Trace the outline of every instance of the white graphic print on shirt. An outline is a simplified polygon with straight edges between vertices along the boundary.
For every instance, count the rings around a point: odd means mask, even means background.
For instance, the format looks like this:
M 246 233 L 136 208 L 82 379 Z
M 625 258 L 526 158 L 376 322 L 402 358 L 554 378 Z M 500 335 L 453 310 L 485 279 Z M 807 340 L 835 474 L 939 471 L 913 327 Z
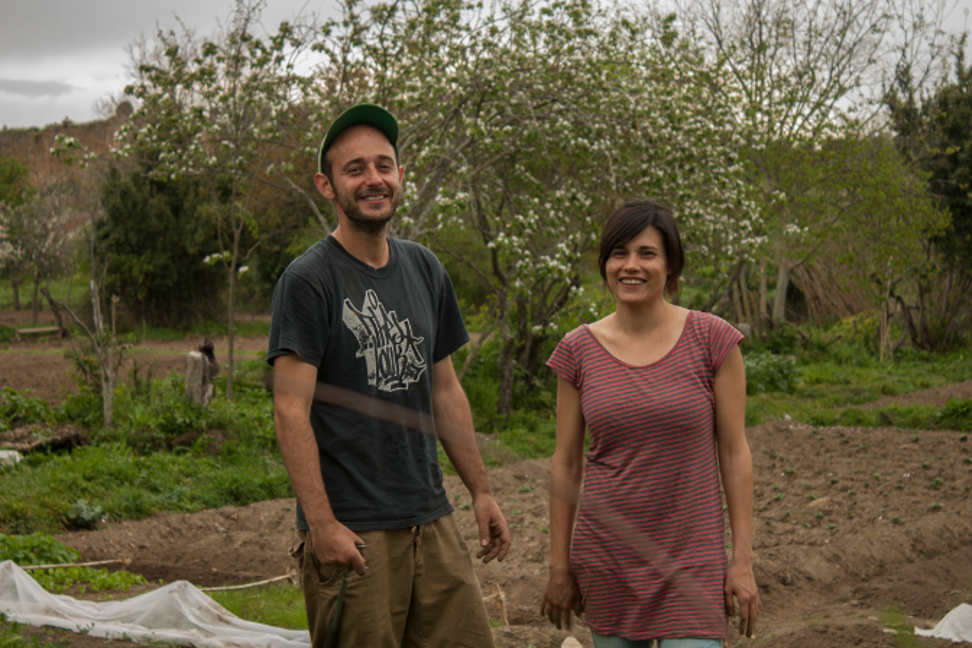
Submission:
M 342 320 L 355 336 L 359 344 L 356 356 L 365 358 L 368 382 L 382 391 L 390 392 L 405 389 L 419 380 L 427 365 L 420 346 L 425 338 L 414 336 L 409 319 L 399 320 L 396 312 L 387 310 L 374 291 L 369 289 L 366 293 L 360 310 L 354 306 L 350 299 L 345 299 L 342 314 Z

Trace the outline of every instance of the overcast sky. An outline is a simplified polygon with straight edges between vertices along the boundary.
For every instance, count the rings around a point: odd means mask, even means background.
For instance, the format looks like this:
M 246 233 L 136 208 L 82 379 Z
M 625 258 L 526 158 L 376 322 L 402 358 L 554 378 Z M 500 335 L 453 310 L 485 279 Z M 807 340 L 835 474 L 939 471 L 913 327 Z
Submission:
M 68 118 L 78 123 L 101 118 L 96 109 L 98 101 L 110 96 L 119 96 L 127 80 L 128 46 L 140 36 L 150 39 L 158 28 L 174 27 L 176 15 L 201 36 L 213 35 L 220 23 L 225 24 L 233 6 L 232 0 L 0 0 L 0 127 L 42 126 Z M 337 10 L 337 0 L 269 0 L 262 21 L 272 32 L 281 20 L 291 19 L 300 12 L 334 16 Z M 954 10 L 949 25 L 960 31 L 966 20 L 963 9 L 972 10 L 972 0 L 957 0 L 959 7 Z
M 226 24 L 234 5 L 233 0 L 0 0 L 0 127 L 42 126 L 68 118 L 78 123 L 101 118 L 95 107 L 101 98 L 120 95 L 128 80 L 128 45 L 141 36 L 151 40 L 157 28 L 177 27 L 176 15 L 201 36 L 213 35 L 221 24 Z M 281 20 L 291 20 L 298 14 L 336 12 L 336 0 L 270 0 L 262 15 L 268 31 L 274 31 Z

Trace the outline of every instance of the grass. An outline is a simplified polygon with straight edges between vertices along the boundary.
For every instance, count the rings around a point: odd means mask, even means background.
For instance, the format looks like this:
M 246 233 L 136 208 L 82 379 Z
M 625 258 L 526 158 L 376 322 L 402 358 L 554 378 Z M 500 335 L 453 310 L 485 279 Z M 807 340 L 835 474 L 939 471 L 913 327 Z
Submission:
M 121 443 L 78 447 L 70 454 L 29 455 L 23 462 L 0 473 L 0 518 L 7 533 L 27 533 L 37 531 L 55 533 L 63 530 L 69 508 L 81 498 L 99 505 L 108 520 L 140 519 L 162 511 L 187 512 L 289 496 L 291 491 L 282 461 L 266 453 L 232 451 L 219 458 L 190 451 L 183 452 L 163 451 L 140 455 Z
M 210 591 L 208 595 L 232 613 L 241 618 L 279 627 L 293 629 L 307 629 L 307 621 L 302 590 L 295 585 L 276 583 L 253 588 L 234 590 Z
M 4 615 L 0 613 L 0 648 L 67 648 L 67 644 L 59 641 L 55 642 L 42 640 L 31 634 L 24 632 L 24 626 L 8 621 Z
M 44 280 L 42 286 L 46 286 L 55 300 L 74 304 L 87 295 L 87 286 L 88 278 L 87 273 L 79 271 L 70 277 Z M 8 279 L 4 277 L 0 284 L 0 309 L 12 309 L 14 305 L 12 288 Z M 30 311 L 33 289 L 31 281 L 25 281 L 20 286 L 19 292 L 21 309 Z M 43 295 L 38 294 L 41 310 L 47 309 L 48 305 Z
M 902 612 L 896 608 L 892 607 L 888 607 L 881 611 L 880 620 L 882 626 L 894 631 L 895 642 L 899 648 L 922 648 L 924 644 L 919 637 L 914 634 L 913 627 Z
M 766 421 L 787 418 L 817 425 L 878 426 L 895 426 L 912 429 L 969 429 L 972 425 L 972 404 L 958 400 L 942 408 L 929 405 L 889 405 L 876 408 L 860 407 L 886 396 L 894 396 L 965 380 L 972 376 L 972 355 L 965 351 L 946 355 L 912 354 L 891 364 L 881 363 L 864 355 L 855 363 L 837 362 L 831 359 L 798 361 L 795 366 L 796 378 L 792 391 L 772 391 L 750 394 L 747 399 L 746 425 L 755 425 Z

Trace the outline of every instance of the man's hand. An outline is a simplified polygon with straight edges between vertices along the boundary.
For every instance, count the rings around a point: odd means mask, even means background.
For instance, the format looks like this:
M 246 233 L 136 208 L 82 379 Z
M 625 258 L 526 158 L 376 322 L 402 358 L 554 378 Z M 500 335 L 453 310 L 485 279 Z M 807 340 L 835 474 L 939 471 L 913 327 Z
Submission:
M 760 608 L 760 601 L 751 563 L 732 561 L 727 572 L 724 590 L 726 609 L 730 617 L 736 613 L 736 602 L 738 602 L 739 624 L 739 631 L 741 635 L 750 638 L 755 638 L 755 624 Z
M 511 545 L 511 538 L 507 523 L 492 495 L 484 494 L 474 498 L 473 507 L 479 531 L 480 547 L 477 557 L 482 559 L 485 564 L 495 558 L 502 561 Z
M 365 543 L 360 537 L 335 519 L 334 521 L 311 529 L 311 545 L 320 564 L 342 564 L 347 565 L 360 575 L 366 572 L 366 562 L 362 553 Z
M 571 629 L 571 612 L 579 616 L 583 613 L 583 606 L 578 587 L 572 573 L 566 568 L 557 568 L 551 567 L 549 571 L 548 582 L 541 607 L 541 615 L 546 617 L 559 629 Z

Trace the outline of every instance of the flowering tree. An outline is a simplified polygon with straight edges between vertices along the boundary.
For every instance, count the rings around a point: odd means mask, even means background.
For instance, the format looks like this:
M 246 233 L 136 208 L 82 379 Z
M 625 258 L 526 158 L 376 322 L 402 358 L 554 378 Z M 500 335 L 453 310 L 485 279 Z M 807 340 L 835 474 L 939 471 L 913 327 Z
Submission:
M 228 29 L 217 39 L 198 42 L 191 34 L 160 31 L 155 38 L 156 50 L 135 52 L 136 78 L 125 90 L 140 103 L 136 112 L 117 135 L 119 153 L 143 164 L 151 173 L 171 178 L 191 176 L 203 182 L 212 200 L 201 209 L 214 221 L 217 235 L 212 247 L 225 271 L 228 344 L 227 398 L 232 398 L 236 291 L 240 268 L 262 238 L 261 224 L 251 205 L 261 183 L 280 170 L 267 161 L 287 156 L 286 137 L 292 117 L 291 109 L 301 96 L 302 78 L 295 70 L 295 61 L 303 42 L 291 24 L 281 23 L 277 32 L 264 39 L 254 34 L 264 3 L 238 0 Z
M 784 321 L 787 289 L 793 268 L 812 261 L 834 229 L 849 224 L 846 209 L 857 201 L 844 184 L 843 170 L 853 157 L 840 158 L 840 148 L 820 149 L 820 142 L 868 137 L 866 127 L 875 116 L 881 85 L 891 69 L 892 35 L 904 30 L 908 45 L 914 45 L 937 29 L 931 15 L 908 14 L 906 4 L 884 0 L 686 0 L 680 3 L 687 17 L 705 36 L 711 54 L 724 71 L 726 84 L 741 101 L 735 115 L 736 126 L 746 143 L 743 153 L 750 169 L 750 183 L 760 191 L 761 232 L 767 242 L 761 261 L 760 313 L 776 322 Z M 776 286 L 771 313 L 767 305 L 767 273 L 775 266 Z
M 365 17 L 356 2 L 348 3 L 343 19 L 325 25 L 318 47 L 329 61 L 320 74 L 321 107 L 334 115 L 342 105 L 366 99 L 386 104 L 399 116 L 402 126 L 401 150 L 410 182 L 398 233 L 414 238 L 461 226 L 489 251 L 484 255 L 457 254 L 481 280 L 490 301 L 484 310 L 486 332 L 495 332 L 501 346 L 500 412 L 511 410 L 515 367 L 537 371 L 540 344 L 549 334 L 559 312 L 579 293 L 585 268 L 582 257 L 596 239 L 601 219 L 622 199 L 648 194 L 664 197 L 678 210 L 692 250 L 719 268 L 733 264 L 754 232 L 748 221 L 752 210 L 733 144 L 728 104 L 708 86 L 713 80 L 702 56 L 672 30 L 671 24 L 644 14 L 616 12 L 605 14 L 586 0 L 558 0 L 540 6 L 526 2 L 508 2 L 486 11 L 481 4 L 452 0 L 428 0 L 418 3 L 373 4 Z
M 39 293 L 42 280 L 58 275 L 70 267 L 71 257 L 70 249 L 74 239 L 68 225 L 73 212 L 70 200 L 75 188 L 68 184 L 59 183 L 46 186 L 26 201 L 16 206 L 0 205 L 0 251 L 5 259 L 8 271 L 30 279 L 32 284 L 32 320 L 35 325 L 38 321 Z
M 18 209 L 31 198 L 34 192 L 28 181 L 26 168 L 14 157 L 2 157 L 0 161 L 0 267 L 8 276 L 11 285 L 14 308 L 20 309 L 19 288 L 24 276 L 24 253 L 16 241 L 18 237 Z

